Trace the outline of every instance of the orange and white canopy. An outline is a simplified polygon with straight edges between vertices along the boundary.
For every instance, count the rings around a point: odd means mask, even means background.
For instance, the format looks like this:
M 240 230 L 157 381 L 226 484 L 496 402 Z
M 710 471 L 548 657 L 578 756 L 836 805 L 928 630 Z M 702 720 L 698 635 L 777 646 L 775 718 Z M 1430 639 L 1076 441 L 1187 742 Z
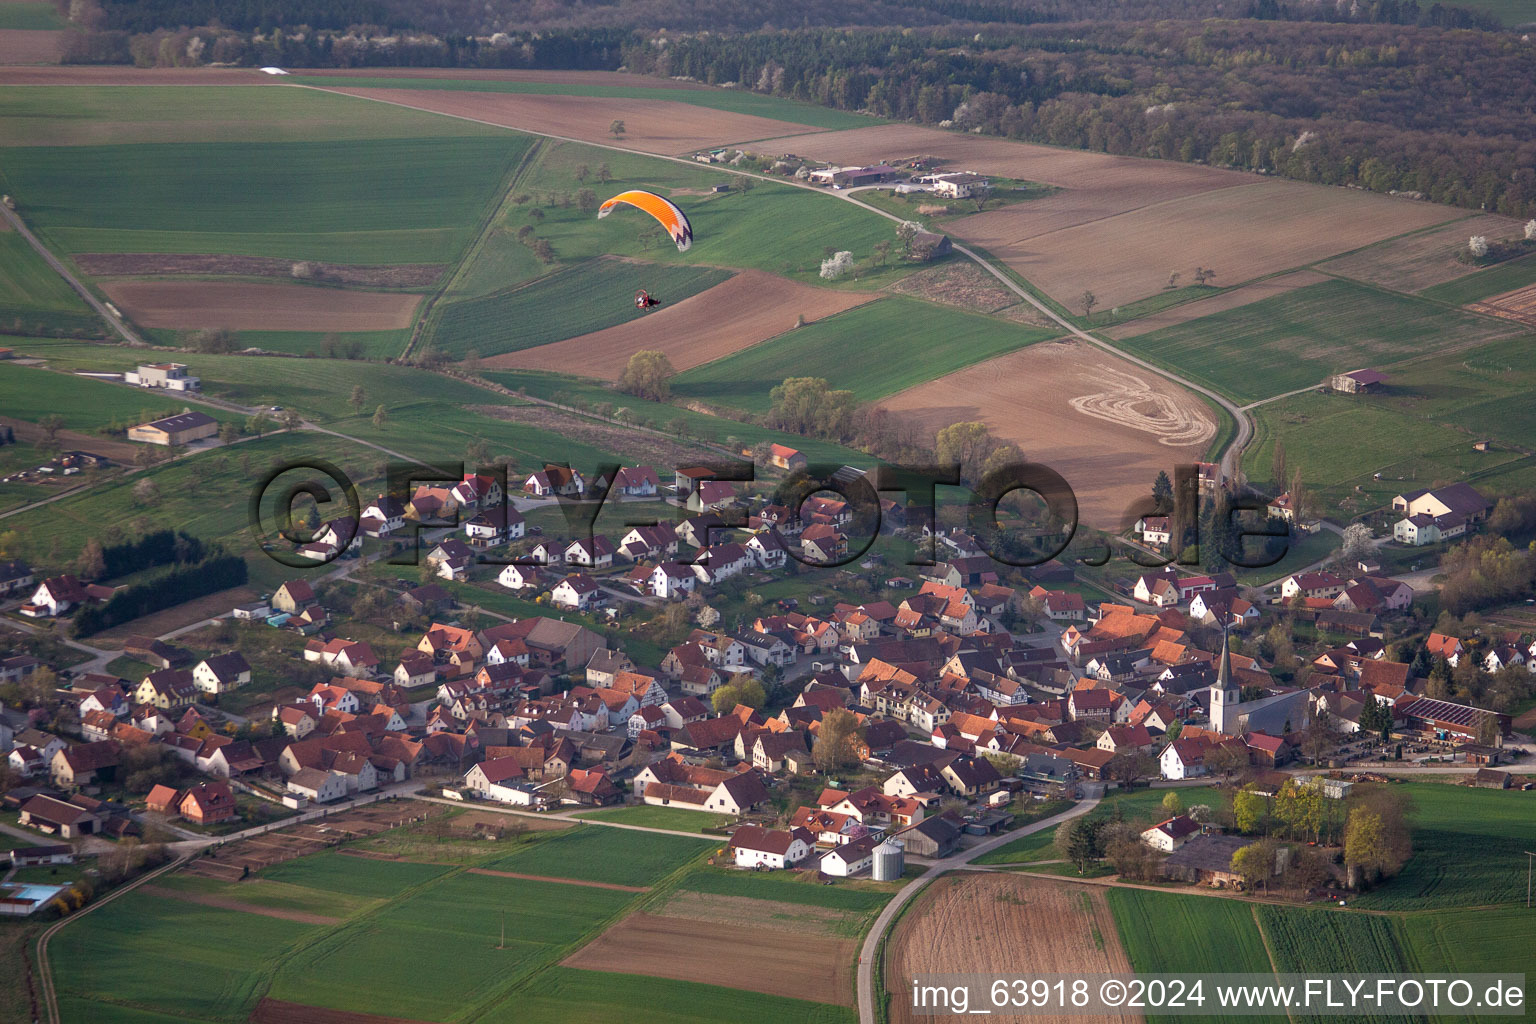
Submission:
M 654 193 L 638 190 L 632 190 L 618 194 L 602 204 L 598 212 L 599 219 L 606 217 L 616 205 L 623 204 L 634 207 L 652 216 L 668 231 L 680 251 L 686 251 L 691 245 L 693 235 L 690 222 L 680 208 L 668 200 Z

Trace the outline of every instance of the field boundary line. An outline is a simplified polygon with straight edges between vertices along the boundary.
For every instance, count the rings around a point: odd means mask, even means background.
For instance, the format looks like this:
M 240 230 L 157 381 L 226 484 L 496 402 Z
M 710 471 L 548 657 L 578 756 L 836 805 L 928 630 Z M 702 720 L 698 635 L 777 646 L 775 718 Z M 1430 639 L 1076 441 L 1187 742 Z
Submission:
M 1276 975 L 1280 973 L 1266 932 L 1264 928 L 1258 912 L 1258 904 L 1250 903 L 1250 910 L 1253 921 L 1270 964 L 1272 973 Z M 1295 1017 L 1288 1005 L 1286 1011 L 1288 1019 L 1294 1021 Z

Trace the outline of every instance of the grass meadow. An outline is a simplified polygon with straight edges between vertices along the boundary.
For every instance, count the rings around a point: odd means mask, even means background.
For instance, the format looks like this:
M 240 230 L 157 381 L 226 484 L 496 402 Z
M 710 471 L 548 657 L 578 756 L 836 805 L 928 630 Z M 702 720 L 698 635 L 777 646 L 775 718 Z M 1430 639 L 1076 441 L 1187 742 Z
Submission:
M 0 2 L 0 30 L 63 30 L 67 25 L 59 15 L 57 7 L 53 3 L 45 2 Z
M 46 323 L 52 314 L 63 314 L 60 321 L 94 327 L 93 333 L 105 329 L 96 316 L 62 278 L 57 275 L 17 232 L 0 232 L 0 329 L 36 331 L 35 324 Z
M 511 855 L 489 862 L 486 867 L 498 870 L 635 886 L 649 886 L 676 870 L 681 864 L 714 848 L 714 844 L 704 839 L 694 840 L 668 835 L 589 826 L 561 833 Z
M 706 829 L 731 824 L 736 820 L 734 816 L 703 813 L 680 808 L 645 805 L 633 805 L 600 809 L 578 813 L 576 816 L 585 820 L 608 821 L 647 827 L 690 832 L 700 832 Z
M 771 406 L 770 391 L 788 377 L 825 377 L 834 387 L 852 390 L 860 401 L 874 401 L 964 367 L 1054 336 L 1059 332 L 1026 327 L 897 295 L 885 298 L 825 318 L 678 375 L 672 383 L 676 395 L 763 413 Z
M 166 395 L 14 363 L 0 362 L 0 408 L 5 415 L 34 422 L 48 415 L 60 415 L 65 430 L 92 431 L 114 424 L 126 425 L 180 412 L 186 404 Z M 29 341 L 21 343 L 23 352 L 42 352 L 42 346 Z
M 362 264 L 450 262 L 464 248 L 501 183 L 529 145 L 529 137 L 507 132 L 492 136 L 288 142 L 195 142 L 102 146 L 9 147 L 0 174 L 4 190 L 14 195 L 31 224 L 57 248 L 67 252 L 144 252 L 225 253 Z
M 1167 366 L 1240 402 L 1250 402 L 1321 383 L 1329 374 L 1365 367 L 1381 367 L 1454 343 L 1459 347 L 1521 333 L 1519 326 L 1446 308 L 1437 304 L 1340 280 L 1319 283 L 1190 322 L 1122 340 L 1119 344 L 1129 351 Z
M 1536 252 L 1492 266 L 1424 290 L 1418 293 L 1423 298 L 1459 305 L 1481 300 L 1521 288 L 1536 281 Z
M 643 288 L 665 303 L 673 304 L 722 282 L 730 276 L 727 271 L 709 268 L 600 259 L 586 262 L 509 290 L 444 305 L 435 318 L 429 336 L 432 343 L 454 357 L 463 358 L 473 350 L 484 356 L 520 351 L 600 330 L 646 315 L 635 308 L 634 295 Z

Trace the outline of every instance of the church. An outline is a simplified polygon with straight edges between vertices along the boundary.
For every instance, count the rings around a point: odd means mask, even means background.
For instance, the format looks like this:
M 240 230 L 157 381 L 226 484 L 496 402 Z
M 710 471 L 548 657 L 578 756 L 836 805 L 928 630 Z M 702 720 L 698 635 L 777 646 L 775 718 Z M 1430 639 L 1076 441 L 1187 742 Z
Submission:
M 1259 732 L 1274 736 L 1281 736 L 1288 732 L 1300 732 L 1309 723 L 1309 703 L 1306 690 L 1297 690 L 1244 702 L 1240 700 L 1240 687 L 1233 675 L 1227 634 L 1224 629 L 1217 676 L 1210 688 L 1209 697 L 1210 730 L 1229 736 L 1240 736 L 1250 732 Z

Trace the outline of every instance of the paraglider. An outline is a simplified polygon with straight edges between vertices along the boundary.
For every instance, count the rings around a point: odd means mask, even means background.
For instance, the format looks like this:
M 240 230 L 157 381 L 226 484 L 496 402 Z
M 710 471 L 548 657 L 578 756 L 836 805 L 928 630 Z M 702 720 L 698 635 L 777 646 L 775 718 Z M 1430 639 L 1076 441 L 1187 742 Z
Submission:
M 598 210 L 598 219 L 606 218 L 614 207 L 621 204 L 634 207 L 652 216 L 670 235 L 681 252 L 690 249 L 693 235 L 691 226 L 685 214 L 672 202 L 654 193 L 638 190 L 631 190 L 619 194 L 605 201 Z
M 660 300 L 652 297 L 646 290 L 642 289 L 636 292 L 634 303 L 637 309 L 644 311 L 660 305 Z

